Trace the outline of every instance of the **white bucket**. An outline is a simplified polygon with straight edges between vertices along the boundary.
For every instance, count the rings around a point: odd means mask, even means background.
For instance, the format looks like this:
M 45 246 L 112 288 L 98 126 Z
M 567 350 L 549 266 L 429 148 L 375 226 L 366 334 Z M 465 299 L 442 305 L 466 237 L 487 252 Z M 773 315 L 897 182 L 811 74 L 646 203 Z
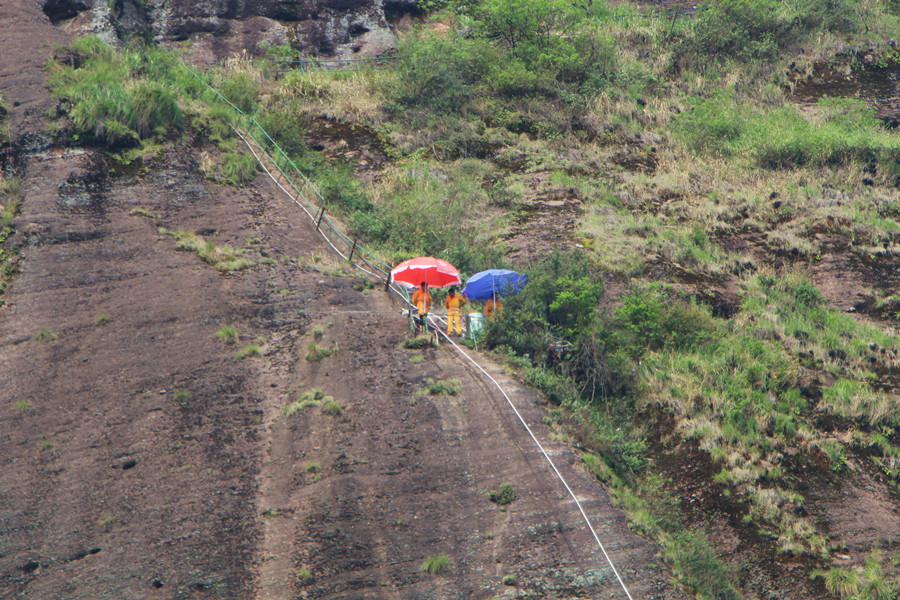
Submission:
M 479 312 L 468 313 L 467 332 L 469 338 L 474 339 L 482 332 L 483 327 L 484 315 Z

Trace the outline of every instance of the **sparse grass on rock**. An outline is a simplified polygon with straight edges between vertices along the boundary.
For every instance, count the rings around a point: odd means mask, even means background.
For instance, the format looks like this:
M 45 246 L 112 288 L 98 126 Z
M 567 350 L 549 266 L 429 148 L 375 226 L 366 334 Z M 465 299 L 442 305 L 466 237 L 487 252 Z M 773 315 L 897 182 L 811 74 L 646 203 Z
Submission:
M 437 575 L 443 574 L 449 569 L 450 563 L 449 555 L 443 554 L 438 555 L 429 555 L 423 562 L 421 566 L 421 571 L 432 574 Z
M 216 333 L 216 337 L 222 342 L 229 345 L 237 343 L 240 337 L 237 329 L 233 326 L 225 325 L 220 328 Z
M 305 357 L 308 362 L 317 362 L 332 355 L 340 349 L 337 344 L 330 348 L 320 345 L 315 340 L 308 343 L 308 351 Z
M 249 357 L 257 357 L 263 355 L 259 344 L 251 343 L 238 350 L 235 354 L 235 360 L 243 359 Z
M 334 399 L 330 396 L 326 396 L 320 388 L 314 388 L 304 392 L 299 399 L 285 406 L 282 411 L 285 416 L 289 416 L 310 407 L 320 406 L 324 402 L 332 401 Z
M 58 339 L 60 334 L 58 330 L 52 328 L 46 327 L 42 327 L 32 336 L 32 340 L 40 342 L 49 342 L 54 341 Z
M 235 249 L 228 245 L 219 247 L 212 241 L 206 241 L 195 233 L 183 230 L 173 231 L 161 227 L 158 232 L 173 236 L 176 241 L 176 249 L 194 252 L 205 262 L 216 268 L 224 273 L 228 273 L 249 268 L 255 264 L 252 260 L 241 257 L 248 251 L 241 249 Z

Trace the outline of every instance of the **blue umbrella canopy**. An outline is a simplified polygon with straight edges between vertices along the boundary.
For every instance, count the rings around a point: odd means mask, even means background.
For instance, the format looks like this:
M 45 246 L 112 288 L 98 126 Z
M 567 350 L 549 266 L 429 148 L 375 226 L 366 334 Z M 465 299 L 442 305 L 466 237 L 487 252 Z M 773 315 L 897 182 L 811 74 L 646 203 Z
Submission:
M 474 274 L 469 278 L 462 293 L 472 300 L 487 300 L 499 296 L 518 294 L 528 281 L 528 275 L 515 272 L 510 270 L 496 269 L 491 269 Z

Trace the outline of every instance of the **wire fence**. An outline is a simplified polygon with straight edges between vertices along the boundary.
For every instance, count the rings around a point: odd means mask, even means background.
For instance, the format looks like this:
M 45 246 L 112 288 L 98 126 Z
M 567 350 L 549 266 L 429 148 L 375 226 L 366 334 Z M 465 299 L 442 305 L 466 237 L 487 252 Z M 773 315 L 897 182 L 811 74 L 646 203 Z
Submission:
M 410 300 L 407 289 L 391 282 L 391 266 L 374 254 L 356 239 L 348 236 L 327 213 L 327 203 L 316 187 L 252 115 L 248 115 L 212 86 L 182 61 L 184 68 L 214 94 L 216 98 L 231 108 L 235 115 L 231 126 L 248 146 L 261 167 L 273 180 L 307 215 L 312 221 L 318 232 L 340 256 L 368 275 L 384 283 L 385 289 L 393 291 L 409 306 Z

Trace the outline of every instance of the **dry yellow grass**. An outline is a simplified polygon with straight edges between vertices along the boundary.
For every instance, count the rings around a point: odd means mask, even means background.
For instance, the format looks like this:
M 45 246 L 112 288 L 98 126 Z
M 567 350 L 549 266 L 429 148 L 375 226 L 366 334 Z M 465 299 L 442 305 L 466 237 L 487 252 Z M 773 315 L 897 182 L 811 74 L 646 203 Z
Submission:
M 296 71 L 286 74 L 276 88 L 275 93 L 280 96 L 301 99 L 305 109 L 338 120 L 363 123 L 375 126 L 383 124 L 387 118 L 383 109 L 384 99 L 380 90 L 388 86 L 394 75 L 389 69 L 376 69 L 356 71 L 331 71 L 323 69 L 310 69 L 302 72 Z

